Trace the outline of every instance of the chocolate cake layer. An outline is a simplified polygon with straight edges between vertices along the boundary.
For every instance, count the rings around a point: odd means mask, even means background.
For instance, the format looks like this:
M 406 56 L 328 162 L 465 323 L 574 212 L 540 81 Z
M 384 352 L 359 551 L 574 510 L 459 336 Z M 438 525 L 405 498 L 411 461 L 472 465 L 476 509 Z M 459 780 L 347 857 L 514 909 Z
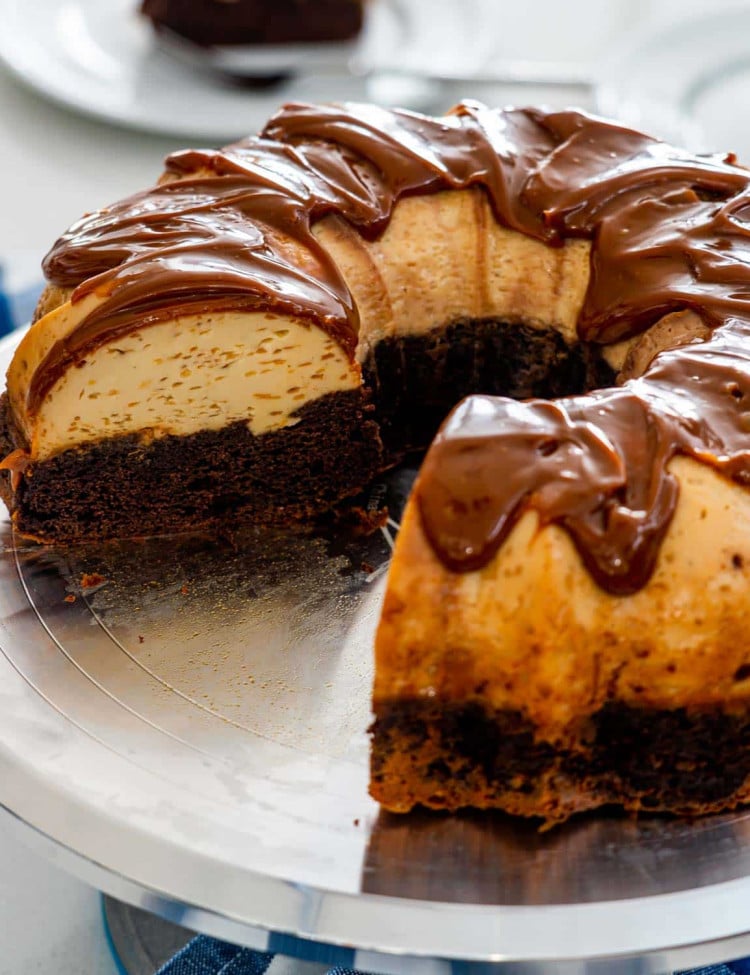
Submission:
M 449 412 L 466 396 L 477 393 L 517 398 L 566 396 L 609 385 L 614 382 L 614 373 L 603 359 L 598 346 L 582 343 L 571 346 L 554 330 L 489 319 L 467 320 L 459 321 L 425 335 L 386 338 L 378 343 L 364 364 L 365 383 L 370 387 L 385 446 L 393 454 L 426 447 Z
M 517 710 L 490 710 L 478 701 L 454 703 L 433 699 L 426 701 L 412 699 L 379 704 L 373 728 L 372 793 L 390 808 L 405 811 L 413 805 L 452 810 L 466 806 L 503 809 L 510 812 L 541 811 L 551 820 L 563 819 L 575 812 L 615 802 L 627 809 L 697 814 L 733 807 L 750 775 L 750 711 L 637 709 L 613 701 L 583 723 L 578 739 L 562 748 L 536 739 L 533 725 Z
M 355 38 L 363 26 L 363 0 L 237 0 L 230 2 L 219 0 L 144 0 L 140 9 L 157 27 L 165 27 L 199 45 L 243 45 L 338 41 Z
M 10 473 L 2 473 L 0 492 L 13 514 L 17 529 L 42 540 L 66 541 L 71 539 L 140 536 L 212 528 L 230 527 L 236 523 L 286 523 L 315 515 L 342 498 L 360 491 L 382 466 L 382 449 L 377 427 L 361 392 L 357 390 L 326 395 L 299 410 L 299 423 L 255 437 L 242 420 L 217 431 L 204 431 L 185 437 L 163 436 L 147 441 L 134 435 L 122 436 L 64 452 L 27 469 L 14 495 L 10 489 Z M 0 440 L 5 448 L 19 447 L 4 397 L 0 427 Z

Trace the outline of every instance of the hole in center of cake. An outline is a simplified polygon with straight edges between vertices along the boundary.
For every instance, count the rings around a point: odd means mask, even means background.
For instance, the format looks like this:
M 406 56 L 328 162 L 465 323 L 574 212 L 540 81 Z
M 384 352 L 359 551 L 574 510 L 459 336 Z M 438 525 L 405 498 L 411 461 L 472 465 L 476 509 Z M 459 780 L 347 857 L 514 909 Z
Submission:
M 569 344 L 557 330 L 498 319 L 461 319 L 421 335 L 390 336 L 378 342 L 364 363 L 364 375 L 379 417 L 386 449 L 396 455 L 426 448 L 449 412 L 465 397 L 474 394 L 505 396 L 517 399 L 558 397 L 578 394 L 614 384 L 616 374 L 602 357 L 600 347 L 584 343 Z

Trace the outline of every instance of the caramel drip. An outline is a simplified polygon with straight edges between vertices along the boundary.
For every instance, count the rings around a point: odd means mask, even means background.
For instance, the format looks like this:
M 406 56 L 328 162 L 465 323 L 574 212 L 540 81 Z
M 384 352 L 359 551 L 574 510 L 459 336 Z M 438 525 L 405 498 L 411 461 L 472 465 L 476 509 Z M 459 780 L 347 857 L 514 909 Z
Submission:
M 166 161 L 172 180 L 81 220 L 52 248 L 44 266 L 53 283 L 74 288 L 73 302 L 93 292 L 105 299 L 72 334 L 53 348 L 34 377 L 27 406 L 32 414 L 63 370 L 112 336 L 182 312 L 232 308 L 278 310 L 308 319 L 329 330 L 352 355 L 358 332 L 356 308 L 342 276 L 312 233 L 315 222 L 332 213 L 349 222 L 364 238 L 375 239 L 385 231 L 396 203 L 403 196 L 479 186 L 486 191 L 497 222 L 554 246 L 574 237 L 591 241 L 591 277 L 578 325 L 581 340 L 606 344 L 640 333 L 669 312 L 692 308 L 714 331 L 712 339 L 658 355 L 643 377 L 618 388 L 555 402 L 473 398 L 460 405 L 446 423 L 427 458 L 416 492 L 425 529 L 438 555 L 457 572 L 478 568 L 491 558 L 522 511 L 531 506 L 569 532 L 590 571 L 604 588 L 617 593 L 633 592 L 648 581 L 676 504 L 679 486 L 666 468 L 677 452 L 691 455 L 743 483 L 750 481 L 748 448 L 750 371 L 750 175 L 729 156 L 695 156 L 628 129 L 579 112 L 498 111 L 467 102 L 442 119 L 360 105 L 327 106 L 289 105 L 270 121 L 263 133 L 222 150 L 178 152 Z
M 21 483 L 23 476 L 28 468 L 31 464 L 31 459 L 29 454 L 25 449 L 15 449 L 0 462 L 0 471 L 7 470 L 11 473 L 11 488 L 13 492 L 17 491 Z

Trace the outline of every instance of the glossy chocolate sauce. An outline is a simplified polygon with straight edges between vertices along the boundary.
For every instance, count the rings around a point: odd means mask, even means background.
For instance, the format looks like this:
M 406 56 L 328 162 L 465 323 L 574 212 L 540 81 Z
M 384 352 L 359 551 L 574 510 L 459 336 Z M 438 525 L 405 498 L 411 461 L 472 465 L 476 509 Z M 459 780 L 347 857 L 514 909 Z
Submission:
M 430 450 L 416 489 L 425 530 L 441 560 L 458 572 L 486 565 L 522 512 L 532 505 L 544 521 L 560 523 L 570 534 L 590 571 L 603 588 L 622 595 L 646 584 L 675 508 L 679 486 L 666 467 L 677 452 L 693 456 L 740 482 L 750 482 L 750 312 L 750 175 L 729 156 L 692 156 L 639 133 L 578 112 L 498 111 L 466 102 L 442 120 L 367 106 L 288 106 L 269 122 L 263 134 L 222 150 L 174 153 L 166 163 L 172 180 L 83 219 L 55 244 L 44 265 L 50 281 L 74 289 L 74 302 L 93 292 L 105 299 L 71 336 L 53 348 L 34 378 L 28 404 L 31 413 L 67 365 L 112 336 L 177 313 L 232 308 L 277 310 L 307 319 L 330 331 L 352 355 L 358 332 L 357 310 L 344 280 L 313 234 L 314 223 L 331 214 L 347 221 L 369 240 L 384 233 L 399 197 L 478 186 L 486 192 L 498 222 L 556 247 L 573 237 L 591 240 L 591 278 L 578 324 L 581 341 L 607 344 L 642 332 L 668 312 L 693 308 L 715 330 L 711 339 L 659 355 L 643 377 L 618 388 L 555 402 L 473 398 L 458 406 Z

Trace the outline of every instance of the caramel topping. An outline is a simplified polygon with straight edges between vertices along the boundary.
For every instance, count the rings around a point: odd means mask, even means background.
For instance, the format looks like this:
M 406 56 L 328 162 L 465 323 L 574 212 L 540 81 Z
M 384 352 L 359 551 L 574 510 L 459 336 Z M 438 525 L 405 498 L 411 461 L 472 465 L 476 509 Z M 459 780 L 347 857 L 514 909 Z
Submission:
M 11 474 L 11 487 L 14 492 L 18 490 L 23 476 L 25 472 L 31 464 L 31 458 L 27 451 L 19 448 L 13 451 L 4 458 L 0 463 L 0 470 L 9 470 Z
M 27 408 L 32 414 L 63 369 L 115 334 L 177 313 L 230 308 L 269 308 L 307 318 L 328 330 L 353 354 L 358 330 L 356 307 L 342 277 L 312 233 L 314 223 L 329 214 L 339 215 L 370 240 L 384 233 L 398 198 L 453 188 L 483 187 L 499 223 L 557 247 L 570 237 L 591 240 L 591 278 L 578 326 L 581 340 L 607 344 L 641 333 L 669 313 L 690 310 L 714 331 L 710 339 L 658 354 L 642 375 L 619 388 L 555 402 L 473 398 L 457 407 L 429 453 L 416 492 L 425 528 L 438 555 L 457 572 L 477 568 L 490 559 L 522 511 L 533 505 L 544 523 L 556 522 L 568 532 L 600 585 L 616 593 L 632 592 L 647 582 L 676 504 L 678 485 L 666 468 L 675 453 L 689 454 L 742 483 L 749 481 L 750 381 L 750 175 L 729 156 L 695 156 L 628 129 L 579 112 L 498 111 L 465 102 L 442 120 L 369 106 L 286 106 L 261 134 L 220 151 L 177 152 L 166 161 L 172 180 L 81 220 L 52 248 L 44 266 L 55 284 L 75 287 L 74 302 L 93 292 L 105 299 L 71 336 L 53 348 L 32 381 Z

